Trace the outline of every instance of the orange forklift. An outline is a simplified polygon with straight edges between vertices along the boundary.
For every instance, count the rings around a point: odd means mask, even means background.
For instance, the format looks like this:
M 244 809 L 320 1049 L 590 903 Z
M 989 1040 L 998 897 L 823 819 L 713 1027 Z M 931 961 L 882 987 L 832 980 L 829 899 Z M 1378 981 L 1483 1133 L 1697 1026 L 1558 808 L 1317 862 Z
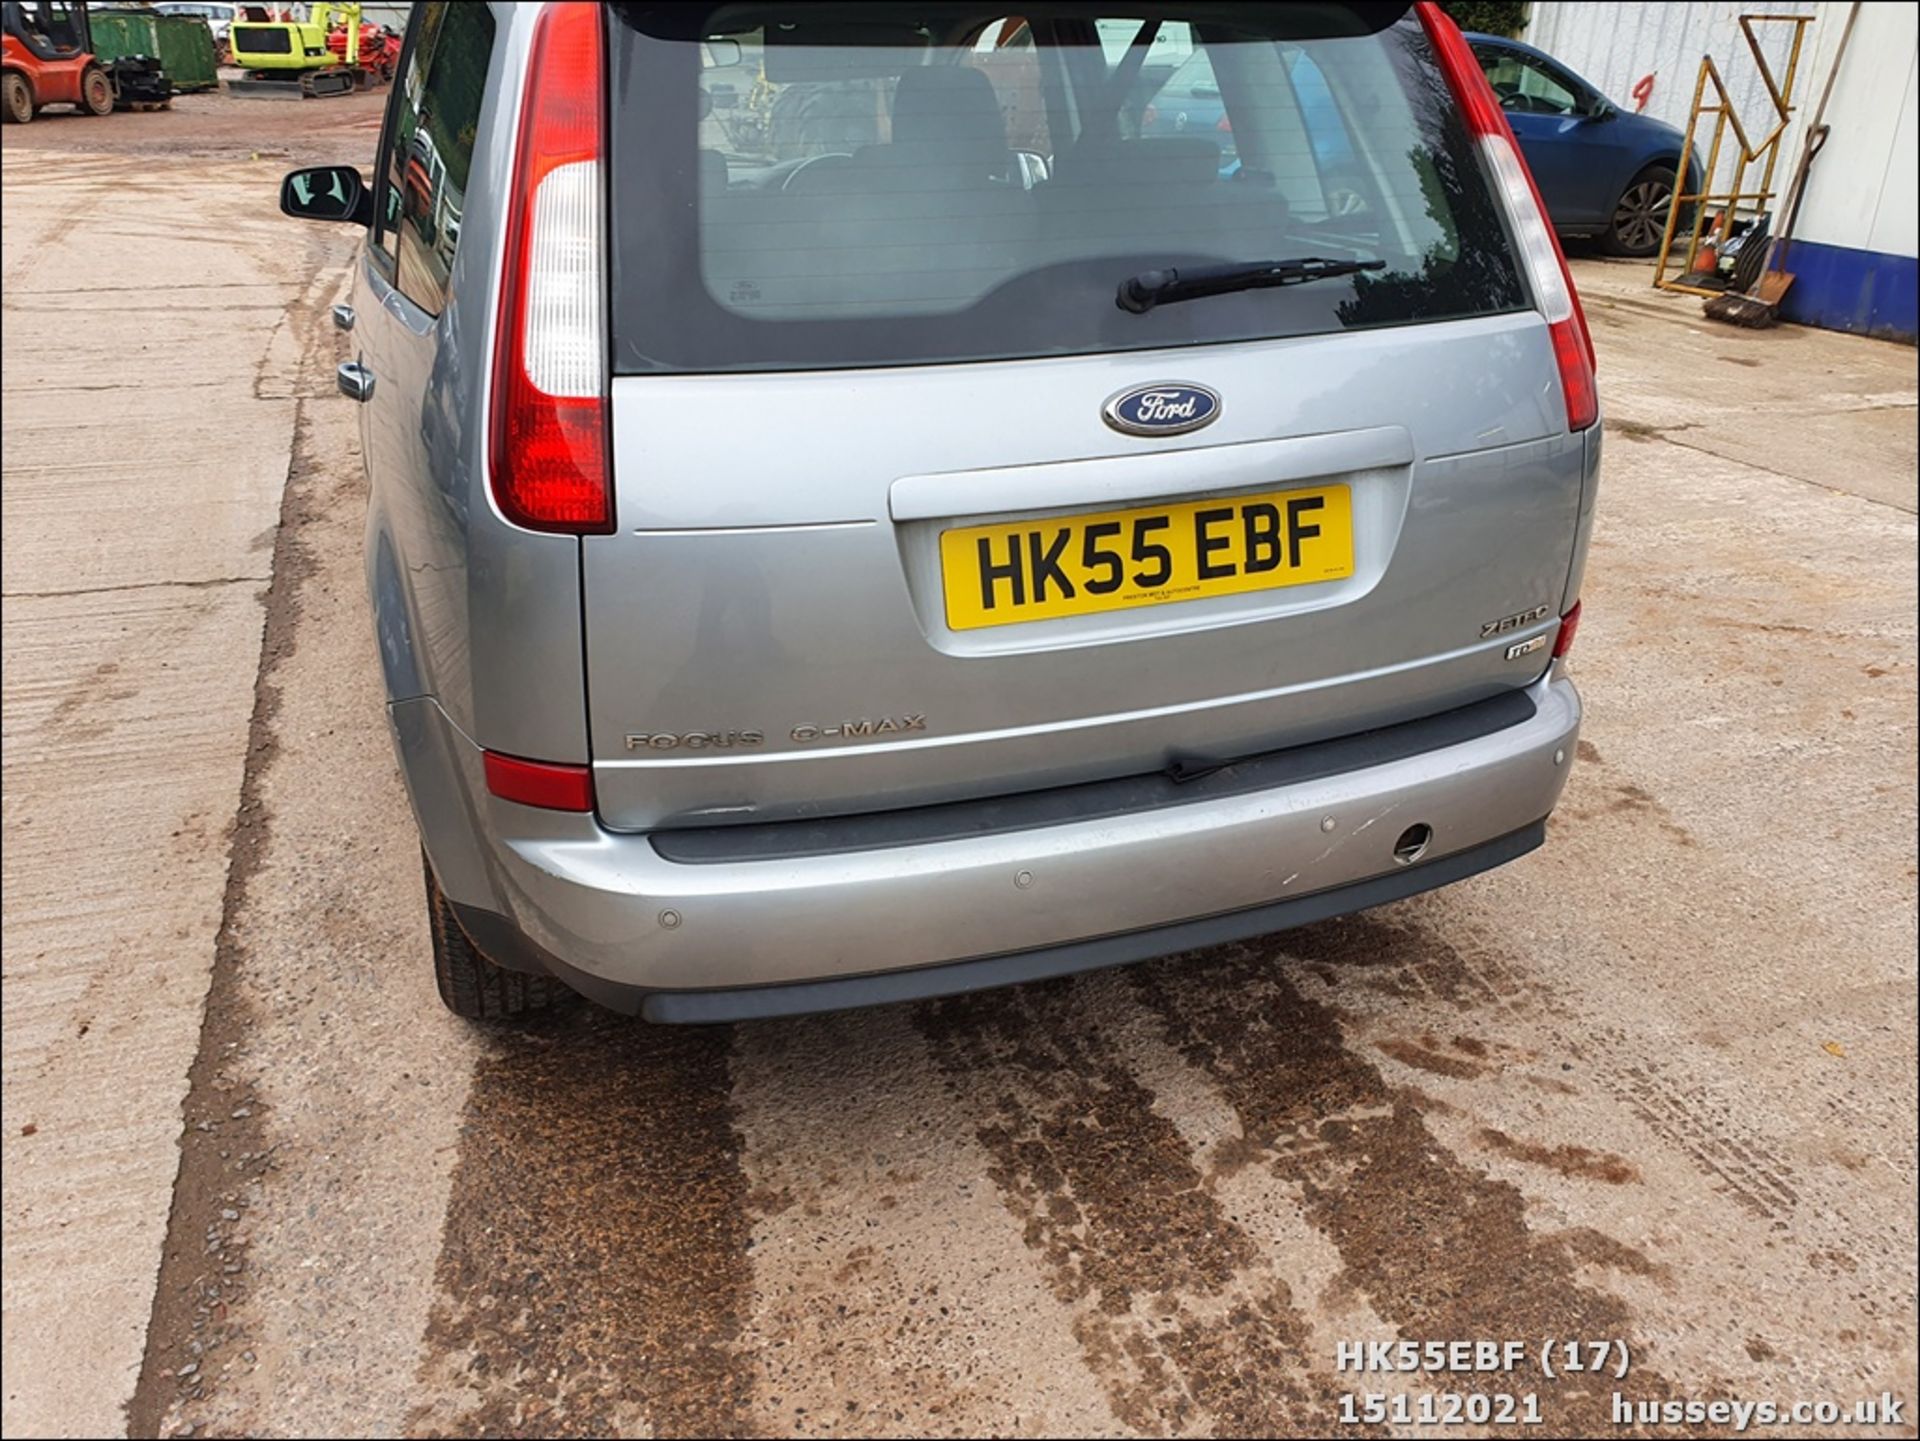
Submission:
M 86 5 L 65 0 L 7 0 L 0 8 L 0 27 L 3 31 L 3 55 L 0 59 L 0 118 L 9 123 L 27 123 L 45 105 L 69 103 L 82 113 L 102 117 L 115 110 L 115 82 L 93 53 Z

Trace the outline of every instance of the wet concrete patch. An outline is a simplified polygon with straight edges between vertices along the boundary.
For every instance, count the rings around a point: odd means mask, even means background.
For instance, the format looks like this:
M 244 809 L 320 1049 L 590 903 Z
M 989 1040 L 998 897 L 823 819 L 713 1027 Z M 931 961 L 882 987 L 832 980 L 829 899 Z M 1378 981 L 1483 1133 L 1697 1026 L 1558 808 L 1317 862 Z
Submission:
M 1328 1412 L 1307 1358 L 1308 1322 L 1284 1279 L 1259 1265 L 1256 1241 L 1221 1205 L 1186 1139 L 1164 1114 L 1084 1001 L 1086 982 L 1059 982 L 924 1006 L 917 1019 L 936 1062 L 985 1118 L 976 1136 L 991 1158 L 988 1172 L 1059 1298 L 1076 1307 L 1073 1334 L 1121 1422 L 1148 1434 L 1317 1435 Z
M 1612 1185 L 1623 1185 L 1638 1181 L 1641 1177 L 1638 1168 L 1624 1158 L 1614 1154 L 1571 1144 L 1549 1146 L 1514 1138 L 1497 1129 L 1488 1127 L 1479 1132 L 1480 1141 L 1501 1155 L 1551 1169 L 1571 1178 L 1596 1180 Z
M 751 1281 L 747 1193 L 731 1111 L 728 1030 L 651 1027 L 582 1006 L 538 1032 L 498 1034 L 473 1078 L 437 1272 L 442 1297 L 430 1320 L 421 1382 L 435 1399 L 409 1419 L 415 1434 L 565 1436 L 631 1433 L 640 1426 L 662 1435 L 744 1435 L 752 1375 L 735 1354 Z
M 1408 907 L 1389 913 L 1367 912 L 1286 933 L 1284 941 L 1276 941 L 1295 964 L 1302 964 L 1329 986 L 1355 986 L 1403 1000 L 1435 1000 L 1462 1011 L 1488 1006 L 1522 1009 L 1537 998 L 1533 979 L 1491 950 L 1476 948 L 1470 935 L 1462 932 L 1439 936 L 1401 917 L 1413 913 Z
M 740 1348 L 756 1369 L 756 1427 L 764 1433 L 938 1436 L 1021 1435 L 1103 1436 L 1120 1432 L 1106 1394 L 1083 1361 L 1072 1333 L 1077 1306 L 1060 1301 L 986 1172 L 992 1159 L 974 1139 L 981 1117 L 961 1082 L 936 1065 L 908 1007 L 888 1007 L 737 1027 L 732 1092 L 753 1214 L 754 1305 Z
M 1485 1067 L 1470 1060 L 1448 1054 L 1429 1042 L 1389 1038 L 1378 1043 L 1380 1051 L 1404 1065 L 1454 1079 L 1475 1079 L 1485 1073 Z
M 1799 1198 L 1795 1171 L 1738 1102 L 1705 1080 L 1691 1063 L 1632 1058 L 1641 1051 L 1635 1038 L 1575 1014 L 1499 947 L 1477 944 L 1472 930 L 1450 915 L 1444 926 L 1422 924 L 1417 917 L 1430 902 L 1416 901 L 1387 913 L 1365 913 L 1288 933 L 1271 944 L 1335 996 L 1352 991 L 1387 998 L 1388 1007 L 1439 1025 L 1430 1002 L 1443 1001 L 1460 1011 L 1496 1016 L 1503 1027 L 1522 1017 L 1545 1023 L 1548 1060 L 1613 1094 L 1661 1145 L 1670 1146 L 1739 1206 L 1778 1229 L 1793 1214 Z M 1383 1054 L 1401 1064 L 1455 1081 L 1494 1071 L 1544 1092 L 1571 1096 L 1580 1092 L 1565 1076 L 1544 1072 L 1541 1053 L 1494 1045 L 1483 1057 L 1470 1044 L 1446 1046 L 1425 1032 L 1416 1040 L 1388 1035 L 1373 1042 Z M 1660 832 L 1677 846 L 1694 847 L 1685 830 L 1656 812 Z M 1588 814 L 1573 789 L 1557 814 L 1577 821 Z M 1338 1023 L 1341 1012 L 1329 1007 L 1329 1017 Z M 1614 808 L 1599 807 L 1601 819 Z
M 1417 1093 L 1392 1086 L 1374 1065 L 1350 1048 L 1334 1010 L 1304 994 L 1289 972 L 1288 950 L 1319 956 L 1353 951 L 1369 938 L 1394 950 L 1372 956 L 1374 965 L 1415 967 L 1431 949 L 1443 984 L 1458 952 L 1426 942 L 1420 929 L 1375 918 L 1361 918 L 1279 937 L 1268 945 L 1210 952 L 1139 970 L 1133 976 L 1139 997 L 1161 1017 L 1169 1042 L 1218 1086 L 1242 1123 L 1247 1154 L 1299 1189 L 1307 1219 L 1334 1243 L 1344 1264 L 1343 1284 L 1365 1297 L 1379 1318 L 1407 1338 L 1508 1337 L 1634 1337 L 1633 1317 L 1624 1301 L 1584 1279 L 1587 1267 L 1649 1276 L 1659 1268 L 1639 1251 L 1585 1228 L 1536 1232 L 1521 1191 L 1458 1159 L 1427 1125 Z M 1571 1379 L 1541 1387 L 1547 1422 L 1558 1433 L 1595 1434 L 1609 1426 L 1606 1388 Z M 1498 1374 L 1447 1377 L 1449 1389 L 1512 1390 L 1514 1379 Z M 1666 1385 L 1651 1370 L 1635 1367 L 1637 1395 L 1662 1395 Z
M 993 1177 L 1025 1218 L 1028 1243 L 1045 1254 L 1062 1300 L 1091 1296 L 1109 1314 L 1125 1313 L 1141 1293 L 1163 1294 L 1173 1278 L 1204 1293 L 1217 1293 L 1251 1257 L 1251 1245 L 1202 1188 L 1193 1157 L 1175 1127 L 1152 1110 L 1152 1097 L 1097 1036 L 1075 1034 L 1071 1026 L 1071 984 L 1066 982 L 1004 997 L 969 998 L 929 1009 L 922 1022 L 941 1062 L 998 1088 L 992 1105 L 998 1119 L 980 1128 L 979 1139 L 994 1158 Z

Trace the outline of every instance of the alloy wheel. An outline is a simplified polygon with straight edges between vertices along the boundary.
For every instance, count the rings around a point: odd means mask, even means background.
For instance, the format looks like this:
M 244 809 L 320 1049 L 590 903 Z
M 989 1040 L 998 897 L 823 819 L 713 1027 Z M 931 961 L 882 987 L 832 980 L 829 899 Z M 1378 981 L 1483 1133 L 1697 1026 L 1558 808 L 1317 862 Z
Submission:
M 1613 218 L 1614 231 L 1622 248 L 1643 254 L 1656 248 L 1663 236 L 1674 192 L 1671 184 L 1662 180 L 1648 179 L 1631 186 L 1622 196 Z

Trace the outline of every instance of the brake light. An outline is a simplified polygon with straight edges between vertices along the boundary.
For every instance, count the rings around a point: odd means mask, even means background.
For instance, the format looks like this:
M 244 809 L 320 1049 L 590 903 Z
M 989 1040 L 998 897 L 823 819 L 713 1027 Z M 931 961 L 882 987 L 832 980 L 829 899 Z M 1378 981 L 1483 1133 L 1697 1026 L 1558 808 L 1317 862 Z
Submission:
M 532 761 L 486 751 L 484 755 L 484 771 L 488 790 L 495 796 L 524 805 L 566 812 L 591 812 L 594 804 L 592 780 L 589 766 Z
M 1598 417 L 1597 390 L 1594 369 L 1589 361 L 1579 325 L 1572 319 L 1549 323 L 1550 336 L 1560 374 L 1569 430 L 1577 432 L 1590 427 Z
M 1575 639 L 1581 618 L 1581 602 L 1576 601 L 1572 608 L 1562 616 L 1552 652 L 1553 659 L 1563 658 L 1571 649 Z
M 1598 419 L 1594 348 L 1572 278 L 1534 181 L 1519 152 L 1503 110 L 1456 24 L 1431 0 L 1422 0 L 1416 5 L 1439 65 L 1494 181 L 1497 196 L 1506 210 L 1541 313 L 1548 323 L 1570 431 L 1586 430 Z
M 490 467 L 494 499 L 505 517 L 527 528 L 564 533 L 609 533 L 614 529 L 607 461 L 607 352 L 604 315 L 603 74 L 600 6 L 549 3 L 536 21 L 512 185 L 493 379 Z

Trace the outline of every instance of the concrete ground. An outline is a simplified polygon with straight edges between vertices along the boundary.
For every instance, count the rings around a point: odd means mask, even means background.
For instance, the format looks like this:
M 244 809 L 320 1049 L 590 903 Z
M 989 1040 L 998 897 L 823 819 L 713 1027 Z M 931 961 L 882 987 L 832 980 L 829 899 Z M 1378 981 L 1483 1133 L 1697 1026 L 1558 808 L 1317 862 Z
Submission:
M 304 402 L 298 374 L 317 292 L 337 285 L 342 251 L 281 222 L 270 208 L 275 165 L 252 159 L 254 116 L 206 99 L 157 114 L 97 118 L 48 113 L 31 129 L 7 128 L 4 243 L 4 494 L 5 1428 L 95 1434 L 117 1429 L 140 1362 L 178 1152 L 180 1116 L 222 917 L 275 535 Z M 125 128 L 149 139 L 127 153 L 66 153 L 77 138 L 95 146 Z M 221 153 L 225 173 L 149 157 L 180 150 Z M 195 123 L 194 109 L 227 119 L 225 138 Z M 351 120 L 363 136 L 372 111 L 356 103 Z
M 369 161 L 372 111 L 208 100 L 159 114 L 9 128 L 5 156 L 5 1434 L 1324 1434 L 1343 1392 L 1536 1391 L 1547 1435 L 1609 1430 L 1612 1391 L 1637 1399 L 1906 1400 L 1907 1434 L 1915 1401 L 1915 352 L 1825 333 L 1718 329 L 1634 265 L 1576 263 L 1599 349 L 1609 455 L 1575 666 L 1590 707 L 1579 760 L 1545 850 L 1447 892 L 1261 942 L 970 1000 L 708 1031 L 657 1031 L 583 1007 L 545 1032 L 474 1031 L 441 1012 L 430 981 L 417 849 L 386 739 L 359 562 L 364 496 L 351 406 L 331 391 L 341 340 L 324 321 L 353 237 L 272 213 L 278 159 Z M 1336 1343 L 1399 1337 L 1624 1340 L 1628 1380 L 1341 1377 Z

